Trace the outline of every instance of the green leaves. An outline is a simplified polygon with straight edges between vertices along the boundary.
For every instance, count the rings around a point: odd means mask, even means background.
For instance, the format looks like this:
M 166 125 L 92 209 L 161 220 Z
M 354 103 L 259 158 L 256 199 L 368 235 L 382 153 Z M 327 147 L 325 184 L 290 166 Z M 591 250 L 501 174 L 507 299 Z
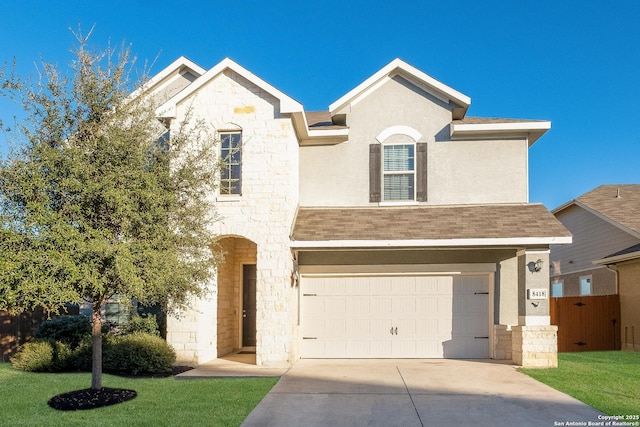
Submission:
M 133 66 L 128 49 L 117 55 L 110 50 L 93 54 L 87 48 L 85 39 L 80 39 L 70 77 L 65 77 L 55 65 L 44 64 L 41 79 L 34 83 L 10 77 L 1 85 L 0 94 L 22 101 L 28 118 L 20 125 L 22 140 L 18 153 L 0 165 L 0 309 L 29 310 L 39 306 L 53 311 L 67 303 L 85 300 L 100 301 L 116 294 L 148 301 L 185 303 L 189 295 L 201 293 L 213 270 L 216 255 L 209 249 L 213 241 L 210 231 L 215 214 L 208 196 L 213 189 L 217 161 L 213 144 L 203 123 L 186 121 L 159 145 L 158 138 L 169 131 L 155 118 L 155 106 L 143 89 L 137 97 L 129 97 L 132 87 L 128 77 Z

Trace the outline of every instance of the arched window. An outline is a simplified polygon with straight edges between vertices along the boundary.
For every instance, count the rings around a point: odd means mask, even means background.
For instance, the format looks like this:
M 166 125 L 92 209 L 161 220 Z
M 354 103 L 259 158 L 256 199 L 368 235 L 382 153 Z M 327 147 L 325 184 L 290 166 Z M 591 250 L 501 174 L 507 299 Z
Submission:
M 417 143 L 422 136 L 419 132 L 412 128 L 405 126 L 393 126 L 382 131 L 376 138 L 379 143 L 370 145 L 370 202 L 389 202 L 426 201 L 426 143 Z

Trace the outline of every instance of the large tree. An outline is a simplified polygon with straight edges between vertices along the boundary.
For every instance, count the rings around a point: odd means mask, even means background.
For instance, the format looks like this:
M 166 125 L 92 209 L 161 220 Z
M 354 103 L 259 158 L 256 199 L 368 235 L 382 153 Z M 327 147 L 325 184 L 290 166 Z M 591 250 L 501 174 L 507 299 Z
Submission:
M 42 64 L 37 78 L 20 79 L 6 65 L 0 73 L 0 94 L 19 102 L 26 115 L 11 132 L 20 136 L 16 149 L 0 164 L 0 310 L 19 312 L 40 307 L 50 312 L 58 312 L 68 303 L 90 302 L 92 306 L 93 364 L 91 389 L 100 389 L 102 372 L 101 309 L 108 299 L 116 297 L 180 308 L 194 295 L 202 295 L 215 265 L 215 254 L 211 249 L 211 223 L 216 220 L 209 196 L 215 183 L 216 157 L 213 142 L 202 123 L 184 121 L 170 132 L 156 118 L 154 100 L 146 83 L 136 84 L 131 81 L 136 62 L 127 47 L 97 51 L 88 48 L 87 37 L 75 34 L 78 42 L 68 73 L 49 63 Z

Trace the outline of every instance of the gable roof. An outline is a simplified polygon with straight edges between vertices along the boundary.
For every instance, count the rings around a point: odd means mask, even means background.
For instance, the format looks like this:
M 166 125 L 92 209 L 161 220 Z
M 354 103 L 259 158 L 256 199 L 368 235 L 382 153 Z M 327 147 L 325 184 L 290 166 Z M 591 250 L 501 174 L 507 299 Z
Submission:
M 158 117 L 175 117 L 177 105 L 207 83 L 228 69 L 236 73 L 257 86 L 261 89 L 278 99 L 280 103 L 280 111 L 285 114 L 297 112 L 302 113 L 303 108 L 301 104 L 252 73 L 229 58 L 226 58 L 202 75 L 184 90 L 160 106 L 157 110 Z
M 582 208 L 626 232 L 640 239 L 640 184 L 620 184 L 618 185 L 602 185 L 557 208 L 552 211 L 556 215 L 571 206 L 575 205 Z
M 184 74 L 189 73 L 196 77 L 199 77 L 204 74 L 206 70 L 194 62 L 184 56 L 181 56 L 174 61 L 155 75 L 141 87 L 128 96 L 132 98 L 138 96 L 142 93 L 147 93 L 160 90 L 162 86 L 168 84 L 177 77 Z
M 380 70 L 333 103 L 329 107 L 330 114 L 333 114 L 348 104 L 353 102 L 359 98 L 366 95 L 377 88 L 382 84 L 397 75 L 401 76 L 417 86 L 446 102 L 453 104 L 453 117 L 458 119 L 463 117 L 471 103 L 471 98 L 446 85 L 398 58 L 396 58 Z
M 422 206 L 399 207 L 325 208 L 300 208 L 292 232 L 292 248 L 363 247 L 433 247 L 541 244 L 541 245 L 571 243 L 571 234 L 542 204 L 510 204 L 502 205 Z

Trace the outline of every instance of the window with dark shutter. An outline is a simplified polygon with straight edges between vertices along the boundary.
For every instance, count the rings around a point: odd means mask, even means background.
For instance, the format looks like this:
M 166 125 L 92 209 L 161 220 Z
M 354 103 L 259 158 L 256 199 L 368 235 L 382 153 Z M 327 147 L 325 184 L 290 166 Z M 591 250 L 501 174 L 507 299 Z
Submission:
M 381 144 L 371 144 L 369 152 L 369 178 L 370 198 L 370 202 L 381 202 L 381 166 L 382 168 L 381 159 Z
M 420 202 L 427 202 L 427 143 L 417 143 L 416 146 L 416 200 Z

